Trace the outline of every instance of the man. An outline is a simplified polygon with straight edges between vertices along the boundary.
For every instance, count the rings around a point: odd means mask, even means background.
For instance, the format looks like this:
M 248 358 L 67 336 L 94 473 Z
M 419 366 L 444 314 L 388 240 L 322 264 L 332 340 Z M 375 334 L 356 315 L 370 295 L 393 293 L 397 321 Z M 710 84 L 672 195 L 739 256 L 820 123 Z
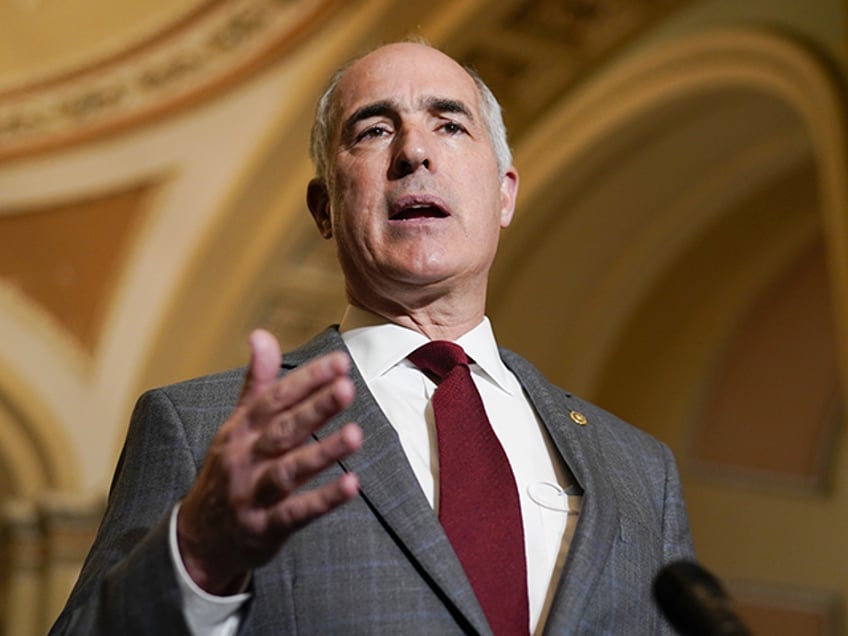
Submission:
M 350 305 L 340 328 L 332 328 L 284 358 L 280 379 L 278 343 L 265 331 L 252 334 L 249 371 L 225 373 L 150 392 L 139 401 L 115 477 L 104 522 L 68 605 L 53 630 L 57 633 L 160 633 L 449 634 L 472 633 L 651 634 L 667 630 L 649 598 L 651 578 L 665 562 L 692 554 L 689 530 L 673 458 L 665 446 L 603 411 L 548 384 L 524 359 L 498 348 L 484 314 L 487 280 L 500 232 L 511 222 L 518 186 L 497 104 L 486 87 L 450 58 L 425 45 L 406 42 L 381 47 L 339 72 L 320 101 L 312 138 L 317 177 L 308 185 L 307 202 L 322 236 L 335 239 Z M 502 522 L 482 522 L 486 483 L 472 499 L 462 499 L 465 484 L 446 483 L 444 472 L 457 470 L 442 439 L 440 381 L 416 361 L 416 350 L 431 341 L 455 341 L 469 354 L 474 387 L 459 403 L 462 408 L 480 393 L 498 444 L 487 456 L 505 455 L 506 468 L 489 474 L 506 493 Z M 473 565 L 465 551 L 500 531 L 520 542 L 518 554 L 499 537 Z M 472 541 L 462 547 L 453 525 L 469 521 Z M 445 521 L 447 502 L 466 519 Z M 473 443 L 468 449 L 467 472 L 474 473 Z

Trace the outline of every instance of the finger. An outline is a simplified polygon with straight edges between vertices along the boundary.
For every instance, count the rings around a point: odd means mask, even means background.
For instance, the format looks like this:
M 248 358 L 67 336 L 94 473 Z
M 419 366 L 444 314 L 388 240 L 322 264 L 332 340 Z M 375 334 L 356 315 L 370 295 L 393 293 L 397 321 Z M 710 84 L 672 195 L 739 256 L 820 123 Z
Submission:
M 268 331 L 257 329 L 250 334 L 249 341 L 251 356 L 244 383 L 237 403 L 241 405 L 254 399 L 270 386 L 277 376 L 280 368 L 281 360 L 280 346 L 276 338 Z
M 359 477 L 353 473 L 346 473 L 334 481 L 312 490 L 298 494 L 282 501 L 271 510 L 268 521 L 270 527 L 274 528 L 277 534 L 285 536 L 298 530 L 317 518 L 333 510 L 354 498 L 359 493 Z
M 360 448 L 362 443 L 363 435 L 361 428 L 357 424 L 349 423 L 334 433 L 315 443 L 302 446 L 275 460 L 266 464 L 267 468 L 260 476 L 255 489 L 255 500 L 258 506 L 269 506 L 287 497 L 322 471 Z
M 333 352 L 309 362 L 269 385 L 251 407 L 250 415 L 253 424 L 263 427 L 275 416 L 307 399 L 312 394 L 333 383 L 336 379 L 347 376 L 350 368 L 350 358 L 343 352 Z
M 273 416 L 264 426 L 253 444 L 253 454 L 260 457 L 270 457 L 282 454 L 301 444 L 316 430 L 322 426 L 332 417 L 348 407 L 353 400 L 355 390 L 352 382 L 347 376 L 335 379 L 331 385 L 323 387 L 293 407 Z

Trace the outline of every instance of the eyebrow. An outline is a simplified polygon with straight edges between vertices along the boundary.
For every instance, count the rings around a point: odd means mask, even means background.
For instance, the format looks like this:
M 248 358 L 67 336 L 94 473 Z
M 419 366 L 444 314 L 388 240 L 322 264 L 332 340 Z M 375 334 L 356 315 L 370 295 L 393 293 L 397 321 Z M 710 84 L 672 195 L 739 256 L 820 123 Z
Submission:
M 442 113 L 448 113 L 461 114 L 474 123 L 474 117 L 470 109 L 465 103 L 459 100 L 444 98 L 426 98 L 425 103 L 429 112 Z
M 401 110 L 396 104 L 390 100 L 381 100 L 363 106 L 357 109 L 344 121 L 340 131 L 342 140 L 352 137 L 354 127 L 360 122 L 371 118 L 389 116 Z M 463 101 L 448 98 L 428 97 L 422 100 L 424 108 L 431 113 L 452 113 L 462 115 L 472 122 L 476 121 L 470 109 Z
M 341 130 L 341 137 L 343 140 L 348 139 L 352 136 L 353 130 L 357 123 L 372 118 L 386 116 L 398 110 L 389 100 L 382 100 L 380 101 L 364 105 L 353 112 L 343 123 Z

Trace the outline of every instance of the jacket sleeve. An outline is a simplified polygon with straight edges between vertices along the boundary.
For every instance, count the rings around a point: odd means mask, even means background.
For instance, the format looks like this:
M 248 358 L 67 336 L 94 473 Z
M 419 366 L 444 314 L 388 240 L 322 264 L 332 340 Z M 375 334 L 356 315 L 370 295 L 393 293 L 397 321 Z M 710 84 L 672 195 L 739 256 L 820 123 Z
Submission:
M 671 450 L 663 443 L 662 448 L 666 458 L 666 476 L 664 492 L 665 494 L 663 512 L 663 554 L 665 563 L 680 559 L 694 559 L 695 555 L 687 511 L 685 505 L 679 473 L 676 461 Z
M 170 557 L 168 539 L 168 520 L 171 509 L 186 492 L 195 478 L 197 465 L 177 410 L 165 391 L 157 390 L 144 394 L 137 403 L 113 480 L 105 515 L 76 585 L 64 610 L 49 634 L 188 634 L 183 617 L 180 592 Z

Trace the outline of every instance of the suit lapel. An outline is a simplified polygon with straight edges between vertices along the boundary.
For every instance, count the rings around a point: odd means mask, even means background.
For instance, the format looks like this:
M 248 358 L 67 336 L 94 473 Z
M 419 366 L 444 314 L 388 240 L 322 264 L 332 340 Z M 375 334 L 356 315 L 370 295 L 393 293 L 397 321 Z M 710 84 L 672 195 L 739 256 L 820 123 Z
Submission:
M 341 462 L 343 469 L 358 474 L 360 481 L 360 495 L 380 519 L 439 591 L 478 634 L 491 634 L 483 613 L 461 566 L 433 510 L 430 506 L 407 460 L 395 431 L 377 404 L 355 365 L 350 373 L 356 389 L 356 398 L 350 408 L 333 419 L 315 435 L 319 439 L 333 432 L 349 421 L 356 421 L 365 433 L 361 450 Z M 308 344 L 284 356 L 283 368 L 293 368 L 319 355 L 335 350 L 346 350 L 343 340 L 334 327 L 321 334 Z
M 583 491 L 583 500 L 580 516 L 558 584 L 545 628 L 545 633 L 567 633 L 574 629 L 578 617 L 584 615 L 588 604 L 593 598 L 594 590 L 614 542 L 618 536 L 620 524 L 618 510 L 617 493 L 606 481 L 605 472 L 601 468 L 606 462 L 596 441 L 591 421 L 581 426 L 572 419 L 570 412 L 579 412 L 579 405 L 571 396 L 554 389 L 531 364 L 513 353 L 502 350 L 502 357 L 507 365 L 519 379 L 566 465 Z

